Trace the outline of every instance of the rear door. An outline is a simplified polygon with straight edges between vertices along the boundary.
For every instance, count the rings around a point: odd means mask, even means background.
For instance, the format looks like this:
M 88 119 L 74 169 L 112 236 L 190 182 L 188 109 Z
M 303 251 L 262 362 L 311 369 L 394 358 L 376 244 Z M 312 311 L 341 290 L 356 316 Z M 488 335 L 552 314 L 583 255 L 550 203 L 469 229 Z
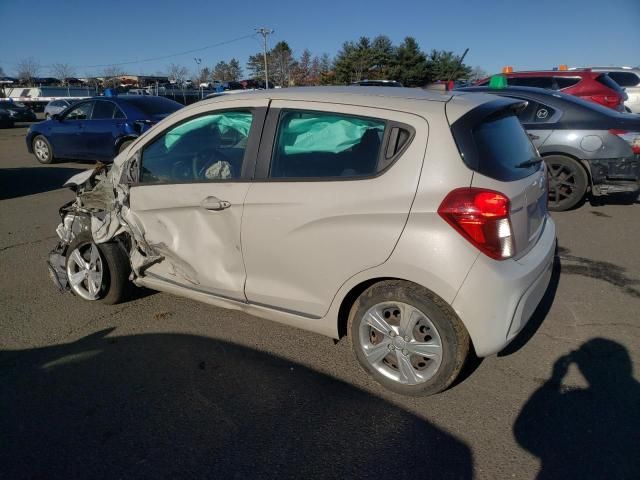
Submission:
M 407 113 L 363 107 L 312 102 L 273 100 L 261 143 L 256 179 L 246 197 L 242 229 L 243 249 L 247 274 L 245 293 L 249 302 L 313 317 L 321 317 L 326 313 L 334 296 L 342 284 L 355 274 L 385 262 L 392 252 L 406 222 L 416 190 L 427 142 L 428 126 L 424 119 Z
M 113 102 L 106 100 L 96 100 L 92 113 L 91 120 L 86 122 L 85 129 L 86 153 L 87 158 L 96 160 L 109 161 L 115 157 L 115 144 L 119 128 L 118 124 L 123 125 L 126 120 L 121 118 L 123 115 L 119 107 Z

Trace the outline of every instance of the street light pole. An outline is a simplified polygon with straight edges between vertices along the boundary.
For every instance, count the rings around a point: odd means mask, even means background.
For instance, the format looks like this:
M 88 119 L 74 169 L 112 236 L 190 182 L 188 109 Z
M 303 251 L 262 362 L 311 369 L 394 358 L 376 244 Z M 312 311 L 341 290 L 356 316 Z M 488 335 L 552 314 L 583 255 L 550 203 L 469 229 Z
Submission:
M 198 84 L 198 88 L 200 91 L 201 89 L 200 84 L 200 65 L 202 61 L 202 59 L 198 57 L 197 56 L 194 60 L 197 66 L 197 79 L 199 86 Z M 201 90 L 201 93 L 201 99 L 203 96 L 203 94 Z
M 267 39 L 268 35 L 273 34 L 276 30 L 268 29 L 263 27 L 255 30 L 255 31 L 263 36 L 264 54 L 265 78 L 265 89 L 269 89 L 268 78 L 268 73 L 267 50 Z

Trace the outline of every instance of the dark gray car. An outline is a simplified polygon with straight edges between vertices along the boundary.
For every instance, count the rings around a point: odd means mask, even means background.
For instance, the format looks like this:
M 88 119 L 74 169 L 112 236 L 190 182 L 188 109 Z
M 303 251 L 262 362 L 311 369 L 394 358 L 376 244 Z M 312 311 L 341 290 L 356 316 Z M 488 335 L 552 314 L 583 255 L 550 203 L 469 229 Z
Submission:
M 595 196 L 621 192 L 638 192 L 640 188 L 640 119 L 637 115 L 620 113 L 574 96 L 542 89 L 526 87 L 509 87 L 498 89 L 487 87 L 471 87 L 459 89 L 463 91 L 485 92 L 528 101 L 527 105 L 518 115 L 521 122 L 547 164 L 549 175 L 549 209 L 559 211 L 570 209 L 579 203 L 588 191 Z

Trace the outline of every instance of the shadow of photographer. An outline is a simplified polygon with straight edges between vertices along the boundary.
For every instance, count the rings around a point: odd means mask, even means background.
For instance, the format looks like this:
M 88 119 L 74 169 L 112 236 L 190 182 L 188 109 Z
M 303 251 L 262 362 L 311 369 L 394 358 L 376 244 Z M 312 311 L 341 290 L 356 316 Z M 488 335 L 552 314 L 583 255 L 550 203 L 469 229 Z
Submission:
M 514 425 L 514 434 L 520 445 L 542 460 L 538 479 L 640 479 L 640 384 L 632 377 L 632 362 L 627 350 L 619 343 L 604 338 L 594 338 L 583 344 L 579 349 L 559 358 L 554 364 L 551 377 L 533 394 L 524 407 Z M 562 383 L 572 362 L 576 365 L 588 384 L 587 388 L 567 386 Z

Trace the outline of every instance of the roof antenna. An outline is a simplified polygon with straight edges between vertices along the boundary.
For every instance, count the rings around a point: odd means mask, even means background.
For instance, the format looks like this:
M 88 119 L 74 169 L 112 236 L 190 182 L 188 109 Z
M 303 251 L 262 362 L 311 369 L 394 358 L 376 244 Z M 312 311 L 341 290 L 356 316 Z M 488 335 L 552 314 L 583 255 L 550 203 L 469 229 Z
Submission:
M 453 69 L 448 78 L 446 84 L 447 90 L 453 90 L 450 85 L 452 81 L 454 76 L 463 64 L 463 61 L 469 50 L 469 48 L 466 48 L 459 60 L 457 64 Z

